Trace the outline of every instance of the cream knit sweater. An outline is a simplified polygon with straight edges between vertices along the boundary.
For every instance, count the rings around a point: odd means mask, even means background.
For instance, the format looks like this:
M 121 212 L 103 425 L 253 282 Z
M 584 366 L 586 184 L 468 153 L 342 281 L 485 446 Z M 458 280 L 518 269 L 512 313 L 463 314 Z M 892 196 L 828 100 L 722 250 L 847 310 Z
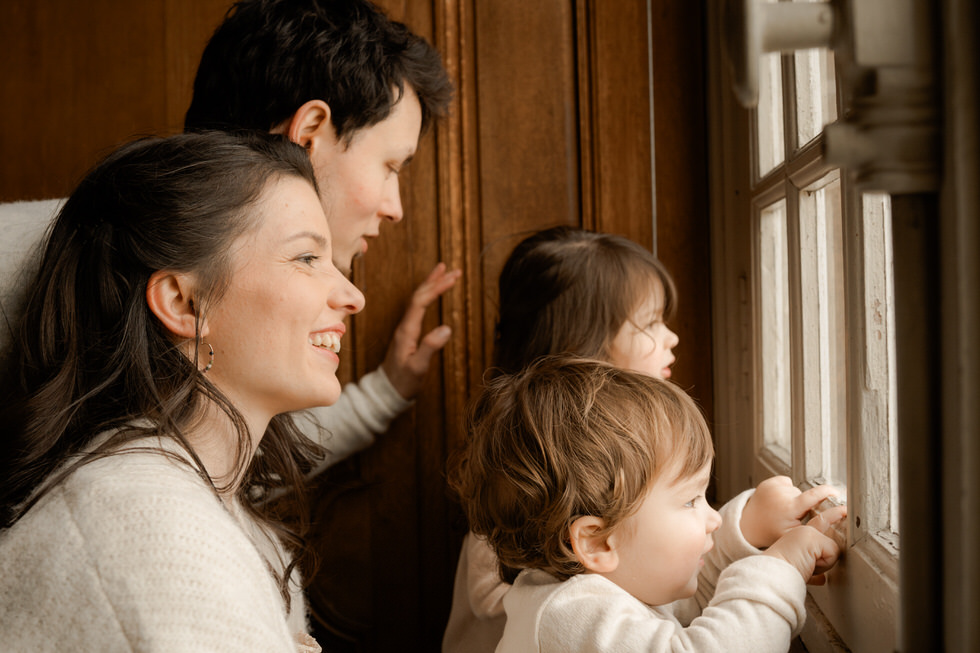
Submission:
M 791 638 L 800 632 L 805 619 L 805 584 L 799 572 L 788 563 L 773 557 L 761 555 L 745 541 L 737 525 L 751 489 L 735 498 L 722 509 L 723 525 L 715 534 L 715 547 L 706 557 L 695 596 L 663 606 L 649 607 L 606 578 L 595 574 L 580 574 L 562 582 L 541 570 L 524 570 L 503 599 L 508 620 L 496 653 L 597 653 L 617 651 L 725 653 L 783 653 L 789 649 Z
M 5 651 L 39 651 L 296 652 L 296 636 L 305 629 L 305 608 L 301 591 L 293 587 L 291 617 L 287 617 L 285 605 L 268 566 L 280 562 L 266 559 L 279 543 L 269 539 L 240 511 L 234 516 L 191 468 L 160 454 L 129 451 L 84 465 L 45 497 L 9 529 L 0 533 L 0 646 Z

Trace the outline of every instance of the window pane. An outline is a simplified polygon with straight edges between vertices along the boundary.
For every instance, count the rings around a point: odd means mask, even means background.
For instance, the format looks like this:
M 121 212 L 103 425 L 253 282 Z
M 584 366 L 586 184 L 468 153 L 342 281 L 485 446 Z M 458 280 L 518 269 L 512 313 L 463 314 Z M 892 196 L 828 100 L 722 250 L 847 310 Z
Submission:
M 781 64 L 781 57 L 779 53 L 769 53 L 762 56 L 760 61 L 759 100 L 757 111 L 757 138 L 759 175 L 761 178 L 784 161 L 784 133 Z
M 789 298 L 787 256 L 786 203 L 784 199 L 761 210 L 760 220 L 759 262 L 760 266 L 761 354 L 763 393 L 763 447 L 789 467 L 791 460 L 790 346 L 789 323 Z
M 869 490 L 866 499 L 868 506 L 869 531 L 898 534 L 899 530 L 896 419 L 896 400 L 893 273 L 890 196 L 886 194 L 864 194 L 863 200 L 865 289 L 865 304 L 867 308 L 865 318 L 867 389 L 870 404 L 873 408 L 865 411 L 865 455 L 868 467 Z
M 796 87 L 797 123 L 797 144 L 803 146 L 819 134 L 825 125 L 836 120 L 837 116 L 836 97 L 836 84 L 833 51 L 826 48 L 799 51 L 794 56 Z M 814 2 L 818 0 L 801 0 L 805 2 Z
M 805 477 L 842 486 L 846 485 L 846 385 L 840 380 L 846 378 L 844 340 L 844 291 L 841 228 L 841 189 L 837 171 L 800 194 L 800 255 L 803 361 L 804 440 L 806 444 Z

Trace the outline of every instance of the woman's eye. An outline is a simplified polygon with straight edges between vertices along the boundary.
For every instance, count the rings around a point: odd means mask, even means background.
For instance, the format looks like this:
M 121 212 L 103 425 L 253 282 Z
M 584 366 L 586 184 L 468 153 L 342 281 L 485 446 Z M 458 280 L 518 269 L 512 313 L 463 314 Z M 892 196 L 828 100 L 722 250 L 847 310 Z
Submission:
M 309 254 L 301 256 L 298 260 L 308 265 L 313 266 L 315 262 L 319 260 L 320 256 Z

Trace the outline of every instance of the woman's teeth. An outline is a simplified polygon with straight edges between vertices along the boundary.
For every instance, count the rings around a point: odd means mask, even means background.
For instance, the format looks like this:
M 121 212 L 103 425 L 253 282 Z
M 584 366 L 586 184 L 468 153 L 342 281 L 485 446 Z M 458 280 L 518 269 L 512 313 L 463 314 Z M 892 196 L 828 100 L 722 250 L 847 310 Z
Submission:
M 328 349 L 336 354 L 339 354 L 341 349 L 341 338 L 337 333 L 327 332 L 325 333 L 317 333 L 308 339 L 309 343 L 314 346 Z

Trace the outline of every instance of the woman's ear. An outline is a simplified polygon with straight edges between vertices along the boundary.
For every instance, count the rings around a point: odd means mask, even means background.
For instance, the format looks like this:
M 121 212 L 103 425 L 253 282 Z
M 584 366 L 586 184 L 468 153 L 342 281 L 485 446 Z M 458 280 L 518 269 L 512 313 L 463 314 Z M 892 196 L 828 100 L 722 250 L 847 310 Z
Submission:
M 153 273 L 148 281 L 146 291 L 146 301 L 151 311 L 170 332 L 181 338 L 192 339 L 197 335 L 198 319 L 197 308 L 193 299 L 194 284 L 189 275 L 162 270 Z M 207 335 L 206 320 L 201 320 L 200 327 L 202 337 Z
M 299 107 L 288 122 L 284 125 L 283 132 L 290 140 L 305 148 L 308 152 L 320 144 L 321 139 L 330 138 L 327 142 L 332 144 L 336 139 L 333 126 L 330 119 L 331 113 L 329 105 L 321 100 L 310 100 Z
M 610 573 L 618 567 L 618 553 L 608 532 L 603 532 L 605 521 L 601 518 L 593 516 L 583 516 L 576 519 L 569 528 L 569 532 L 572 549 L 578 559 L 588 571 L 599 573 Z

